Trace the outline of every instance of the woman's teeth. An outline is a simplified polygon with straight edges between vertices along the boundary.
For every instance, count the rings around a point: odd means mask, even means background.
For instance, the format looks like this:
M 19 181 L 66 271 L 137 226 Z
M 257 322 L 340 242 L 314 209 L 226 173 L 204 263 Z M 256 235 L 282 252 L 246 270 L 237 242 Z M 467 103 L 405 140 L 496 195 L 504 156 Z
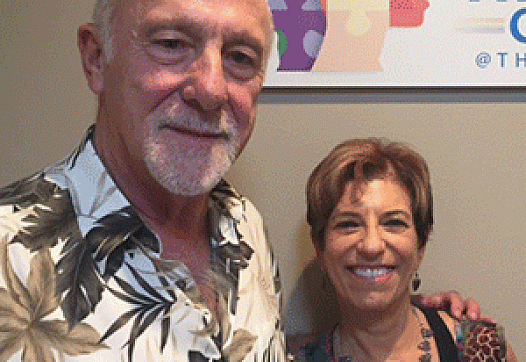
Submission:
M 354 273 L 358 275 L 359 276 L 367 278 L 375 278 L 383 276 L 389 273 L 394 268 L 353 268 Z

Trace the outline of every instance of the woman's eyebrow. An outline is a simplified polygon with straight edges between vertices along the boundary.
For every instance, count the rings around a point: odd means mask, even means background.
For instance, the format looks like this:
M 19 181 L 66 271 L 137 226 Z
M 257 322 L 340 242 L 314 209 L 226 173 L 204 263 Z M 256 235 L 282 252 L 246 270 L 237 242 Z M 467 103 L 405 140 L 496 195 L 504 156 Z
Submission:
M 343 211 L 341 212 L 337 211 L 329 218 L 332 219 L 343 218 L 347 218 L 351 217 L 354 218 L 358 218 L 362 216 L 357 212 L 351 211 Z
M 403 209 L 394 209 L 396 210 L 391 210 L 385 213 L 386 216 L 395 216 L 402 215 L 407 217 L 411 217 L 411 214 L 405 210 Z

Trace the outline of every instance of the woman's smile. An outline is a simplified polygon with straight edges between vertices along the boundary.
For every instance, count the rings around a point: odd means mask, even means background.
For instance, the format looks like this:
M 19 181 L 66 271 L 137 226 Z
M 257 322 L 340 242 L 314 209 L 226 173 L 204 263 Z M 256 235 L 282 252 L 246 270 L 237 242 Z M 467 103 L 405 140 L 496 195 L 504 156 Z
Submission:
M 365 268 L 359 267 L 349 267 L 348 269 L 354 274 L 360 277 L 375 280 L 387 276 L 394 271 L 394 267 L 374 267 L 376 268 L 369 267 Z
M 361 185 L 348 183 L 328 222 L 326 233 L 326 247 L 323 251 L 319 250 L 319 256 L 337 291 L 344 304 L 364 308 L 383 309 L 399 298 L 409 298 L 409 292 L 407 287 L 423 256 L 423 249 L 418 248 L 418 240 L 414 224 L 409 194 L 400 182 L 395 180 L 373 180 Z

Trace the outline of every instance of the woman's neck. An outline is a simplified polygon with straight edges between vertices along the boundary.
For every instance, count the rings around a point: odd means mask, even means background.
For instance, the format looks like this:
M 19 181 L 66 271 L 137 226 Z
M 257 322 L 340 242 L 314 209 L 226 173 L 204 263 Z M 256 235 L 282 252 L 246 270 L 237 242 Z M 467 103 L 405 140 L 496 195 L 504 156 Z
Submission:
M 339 350 L 342 355 L 349 355 L 353 357 L 353 361 L 382 361 L 389 360 L 389 357 L 406 355 L 413 350 L 417 352 L 416 347 L 421 341 L 420 326 L 416 317 L 412 314 L 409 299 L 402 303 L 386 310 L 370 311 L 349 310 L 342 314 L 339 330 L 339 346 L 335 346 L 335 350 Z

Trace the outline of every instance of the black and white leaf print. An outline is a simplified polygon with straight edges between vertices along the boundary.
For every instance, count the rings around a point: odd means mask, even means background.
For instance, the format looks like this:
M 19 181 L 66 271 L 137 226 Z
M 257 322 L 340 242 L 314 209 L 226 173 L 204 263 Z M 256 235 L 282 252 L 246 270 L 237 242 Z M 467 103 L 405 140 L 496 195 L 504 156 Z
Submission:
M 107 287 L 112 294 L 130 304 L 136 305 L 133 309 L 124 313 L 110 326 L 101 339 L 102 342 L 130 321 L 133 320 L 130 335 L 127 341 L 129 361 L 132 361 L 133 352 L 137 338 L 162 314 L 163 320 L 161 324 L 161 351 L 166 344 L 169 332 L 170 321 L 167 315 L 176 300 L 171 298 L 175 294 L 170 294 L 170 298 L 166 298 L 154 288 L 132 267 L 128 265 L 129 269 L 132 273 L 135 279 L 144 290 L 144 292 L 136 290 L 133 286 L 121 278 L 114 276 L 114 279 L 122 291 Z
M 61 258 L 56 266 L 57 276 L 57 291 L 62 297 L 61 305 L 70 328 L 86 317 L 89 313 L 93 311 L 100 300 L 103 289 L 98 270 L 92 258 L 92 248 L 89 242 L 81 236 L 79 231 L 78 236 L 69 238 L 62 249 Z
M 188 354 L 188 360 L 191 362 L 222 362 L 226 361 L 224 359 L 218 360 L 214 359 L 210 359 L 204 356 L 201 352 L 197 351 L 189 351 Z
M 55 191 L 57 187 L 56 185 L 45 180 L 42 171 L 26 178 L 17 181 L 0 189 L 0 205 L 12 204 L 19 208 L 25 208 L 27 207 L 48 199 Z
M 44 247 L 51 247 L 56 245 L 59 240 L 70 238 L 75 236 L 79 231 L 72 205 L 70 196 L 67 190 L 63 190 L 53 183 L 46 180 L 42 174 L 38 174 L 12 184 L 0 190 L 0 205 L 6 204 L 10 204 L 14 205 L 15 211 L 32 207 L 32 212 L 22 220 L 26 225 L 12 240 L 13 243 L 19 242 L 32 251 L 37 251 Z
M 102 218 L 97 221 L 97 225 L 88 232 L 86 238 L 93 247 L 95 261 L 99 262 L 105 260 L 105 269 L 102 276 L 106 280 L 115 274 L 115 273 L 122 265 L 126 251 L 136 247 L 138 243 L 152 251 L 159 252 L 160 248 L 158 240 L 146 227 L 135 211 L 131 206 L 127 206 Z

